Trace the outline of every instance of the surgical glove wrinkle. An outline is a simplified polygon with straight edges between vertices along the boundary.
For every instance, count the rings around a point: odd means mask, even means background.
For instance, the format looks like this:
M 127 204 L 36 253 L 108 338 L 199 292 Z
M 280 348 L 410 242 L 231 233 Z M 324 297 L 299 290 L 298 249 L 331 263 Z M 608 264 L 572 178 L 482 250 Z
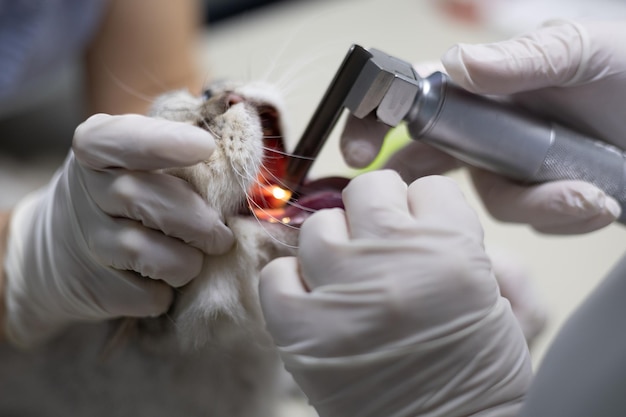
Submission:
M 379 171 L 361 175 L 352 181 L 344 192 L 345 211 L 337 209 L 320 211 L 306 221 L 301 230 L 298 257 L 276 259 L 263 269 L 260 284 L 260 298 L 268 329 L 276 343 L 287 370 L 291 373 L 321 417 L 358 416 L 427 416 L 516 416 L 531 378 L 530 359 L 524 337 L 507 300 L 500 296 L 488 256 L 484 253 L 482 229 L 475 215 L 454 183 L 445 177 L 424 177 L 407 187 L 393 171 Z
M 30 347 L 43 342 L 74 322 L 100 320 L 129 316 L 134 317 L 156 316 L 167 311 L 173 299 L 173 288 L 185 285 L 199 273 L 205 253 L 222 253 L 228 250 L 234 241 L 232 234 L 212 208 L 183 180 L 158 172 L 162 168 L 193 165 L 208 158 L 214 150 L 214 141 L 209 133 L 193 126 L 135 115 L 117 116 L 97 115 L 90 118 L 77 128 L 73 147 L 64 164 L 46 187 L 24 198 L 13 211 L 5 262 L 7 317 L 5 327 L 9 339 L 16 345 Z

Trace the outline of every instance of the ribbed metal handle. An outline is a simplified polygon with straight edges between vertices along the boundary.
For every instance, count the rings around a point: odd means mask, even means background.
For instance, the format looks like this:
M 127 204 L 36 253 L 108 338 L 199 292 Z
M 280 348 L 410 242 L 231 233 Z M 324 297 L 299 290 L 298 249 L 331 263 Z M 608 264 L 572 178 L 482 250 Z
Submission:
M 552 125 L 554 139 L 546 154 L 545 159 L 540 169 L 529 181 L 542 182 L 563 179 L 575 179 L 590 182 L 617 200 L 622 208 L 622 215 L 619 222 L 626 223 L 626 156 L 623 151 L 605 143 L 595 140 L 559 125 Z
M 583 180 L 593 184 L 617 200 L 623 209 L 619 222 L 626 224 L 626 156 L 622 150 L 554 123 L 544 120 L 512 106 L 470 93 L 451 83 L 446 75 L 437 73 L 425 79 L 423 88 L 406 120 L 411 137 L 428 143 L 472 165 L 492 171 L 522 182 L 533 183 L 569 179 Z

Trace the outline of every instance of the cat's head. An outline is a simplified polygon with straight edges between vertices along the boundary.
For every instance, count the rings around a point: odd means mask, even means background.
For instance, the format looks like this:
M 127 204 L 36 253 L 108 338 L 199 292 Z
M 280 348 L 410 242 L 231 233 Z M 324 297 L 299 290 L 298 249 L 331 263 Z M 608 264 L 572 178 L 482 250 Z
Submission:
M 205 129 L 213 135 L 216 145 L 216 149 L 209 159 L 191 167 L 168 169 L 164 171 L 188 181 L 223 218 L 237 212 L 249 196 L 248 191 L 262 176 L 269 177 L 265 181 L 273 181 L 272 177 L 281 175 L 273 161 L 284 155 L 283 136 L 284 127 L 281 118 L 283 106 L 280 96 L 271 86 L 264 84 L 254 84 L 214 83 L 199 96 L 194 96 L 183 90 L 170 92 L 156 99 L 150 111 L 151 116 L 192 124 Z
M 155 117 L 191 124 L 207 130 L 215 139 L 216 149 L 209 159 L 193 166 L 163 170 L 190 183 L 207 202 L 217 210 L 236 236 L 237 244 L 226 254 L 207 257 L 200 275 L 185 287 L 178 289 L 176 300 L 167 319 L 174 324 L 184 346 L 201 346 L 217 338 L 216 334 L 229 335 L 233 331 L 237 334 L 242 325 L 255 332 L 263 326 L 256 291 L 258 273 L 267 262 L 279 256 L 293 255 L 297 242 L 298 227 L 311 212 L 321 208 L 341 205 L 340 191 L 347 180 L 323 180 L 305 184 L 299 191 L 297 200 L 290 200 L 290 190 L 283 184 L 288 158 L 283 141 L 285 127 L 283 123 L 284 109 L 280 95 L 271 85 L 256 83 L 239 84 L 227 83 L 214 83 L 201 96 L 194 96 L 185 91 L 175 91 L 159 97 L 154 103 L 150 114 Z M 283 196 L 276 195 L 274 191 L 283 191 Z
M 167 169 L 166 172 L 186 180 L 225 218 L 236 213 L 254 214 L 261 219 L 273 222 L 288 222 L 296 227 L 312 212 L 320 208 L 341 206 L 340 191 L 348 180 L 332 178 L 305 184 L 300 200 L 290 205 L 284 205 L 291 195 L 290 190 L 282 185 L 287 163 L 284 141 L 285 127 L 283 117 L 285 111 L 282 97 L 272 85 L 265 83 L 249 83 L 243 84 L 220 82 L 214 83 L 199 96 L 194 96 L 186 91 L 173 91 L 156 99 L 150 112 L 150 116 L 196 125 L 209 131 L 215 139 L 216 149 L 209 159 L 191 167 Z M 280 191 L 283 195 L 277 196 L 273 191 Z

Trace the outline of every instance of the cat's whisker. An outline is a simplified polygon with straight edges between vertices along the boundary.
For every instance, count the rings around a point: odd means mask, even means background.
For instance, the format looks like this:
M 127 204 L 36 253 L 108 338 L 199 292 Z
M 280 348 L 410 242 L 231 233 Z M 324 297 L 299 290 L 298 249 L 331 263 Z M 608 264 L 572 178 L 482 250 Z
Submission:
M 259 178 L 263 183 L 268 184 L 273 184 L 279 186 L 284 189 L 287 190 L 291 191 L 286 185 L 281 178 L 266 169 L 267 170 L 261 170 L 261 172 L 259 172 Z
M 264 150 L 268 152 L 277 154 L 283 156 L 300 159 L 309 160 L 313 161 L 316 158 L 312 157 L 307 157 L 298 155 L 284 151 L 279 150 L 268 147 L 263 147 Z M 269 155 L 265 156 L 270 158 L 273 157 Z M 280 158 L 278 155 L 276 158 Z
M 317 30 L 320 21 L 324 21 L 332 17 L 333 12 L 329 11 L 316 13 L 309 18 L 303 20 L 298 24 L 292 28 L 290 32 L 282 36 L 283 42 L 275 50 L 273 59 L 267 67 L 267 68 L 262 79 L 267 80 L 275 73 L 277 67 L 277 63 L 287 55 L 288 48 L 295 43 L 298 39 L 302 39 L 302 34 L 310 32 L 312 30 Z M 306 52 L 310 52 L 308 48 Z M 323 44 L 318 47 L 323 47 Z
M 264 153 L 263 159 L 264 161 L 269 160 L 276 161 L 280 160 L 281 161 L 285 161 L 285 157 L 289 157 L 290 155 L 286 151 L 277 149 L 273 149 L 269 147 L 263 147 Z
M 200 118 L 200 113 L 198 112 L 193 112 L 187 107 L 183 105 L 179 106 L 167 105 L 169 106 L 163 106 L 163 110 L 167 111 L 168 112 L 180 112 L 189 113 L 194 117 Z
M 292 249 L 297 249 L 298 247 L 287 243 L 279 239 L 270 232 L 266 226 L 268 224 L 279 224 L 298 231 L 298 227 L 286 223 L 281 219 L 269 214 L 267 210 L 255 201 L 253 197 L 249 195 L 248 187 L 246 187 L 247 180 L 253 179 L 252 185 L 257 181 L 257 178 L 247 171 L 242 173 L 231 163 L 232 168 L 241 182 L 238 181 L 244 192 L 245 198 L 248 205 L 251 209 L 250 212 L 257 222 L 262 228 L 266 235 L 275 242 L 285 247 Z M 269 221 L 260 219 L 254 210 L 255 208 L 268 214 Z
M 244 181 L 239 183 L 245 195 L 247 204 L 252 208 L 252 214 L 262 226 L 264 221 L 258 217 L 254 209 L 264 212 L 269 216 L 267 217 L 273 221 L 271 222 L 279 223 L 294 229 L 299 229 L 296 227 L 284 222 L 280 219 L 270 214 L 269 213 L 266 208 L 257 203 L 253 197 L 249 194 L 249 189 L 246 185 L 250 179 L 252 184 L 259 184 L 259 180 L 264 181 L 268 184 L 279 182 L 279 180 L 276 176 L 272 174 L 272 179 L 277 180 L 273 182 L 267 181 L 268 179 L 261 173 L 265 170 L 260 170 L 259 174 L 254 174 L 246 172 L 242 173 L 233 166 L 232 168 L 235 173 Z M 269 172 L 269 169 L 264 171 Z M 262 183 L 260 187 L 263 187 Z
M 203 78 L 203 81 L 201 85 L 204 87 L 204 86 L 208 86 L 210 85 L 210 81 L 212 78 L 212 76 L 208 70 Z
M 285 96 L 291 97 L 293 93 L 298 91 L 298 87 L 312 80 L 319 78 L 318 71 L 323 69 L 322 67 L 317 71 L 311 71 L 312 68 L 315 68 L 314 59 L 310 59 L 302 65 L 302 69 L 306 69 L 309 71 L 304 71 L 293 68 L 285 72 L 275 83 L 277 89 Z M 321 56 L 316 59 L 321 59 Z
M 144 94 L 133 88 L 128 84 L 124 82 L 116 76 L 110 68 L 103 62 L 101 64 L 109 76 L 118 87 L 127 93 L 149 104 L 153 103 L 156 97 Z
M 261 180 L 268 184 L 274 184 L 280 188 L 292 192 L 283 180 L 270 172 L 269 170 L 265 170 L 271 177 L 269 178 L 261 172 L 259 175 Z M 317 210 L 298 204 L 297 200 L 293 200 L 289 199 L 284 204 L 308 213 L 313 213 L 317 211 Z M 286 225 L 281 219 L 273 218 L 271 219 L 282 223 Z M 263 211 L 263 208 L 256 206 L 262 211 Z
M 169 86 L 165 84 L 162 80 L 158 79 L 150 69 L 143 65 L 140 67 L 141 70 L 145 76 L 145 78 L 149 80 L 159 87 L 164 91 L 172 90 L 172 86 Z
M 274 174 L 269 170 L 262 170 L 259 174 L 259 180 L 267 184 L 272 184 L 290 192 L 292 192 L 288 186 L 283 179 L 279 177 Z M 298 209 L 302 211 L 310 213 L 314 213 L 316 210 L 299 204 L 296 200 L 288 199 L 285 204 Z M 278 220 L 277 218 L 273 220 Z
M 208 122 L 204 119 L 201 120 L 202 126 L 202 127 L 208 131 L 216 139 L 220 139 L 222 138 L 221 135 L 220 135 L 214 131 Z
M 278 156 L 267 156 L 263 159 L 265 159 L 265 163 L 283 163 L 281 162 L 285 159 L 284 158 L 283 156 L 276 155 Z
M 201 119 L 201 115 L 199 113 L 195 112 L 190 112 L 188 108 L 182 107 L 170 107 L 164 106 L 162 110 L 161 111 L 162 113 L 166 112 L 172 114 L 179 114 L 186 117 L 188 114 L 190 118 L 197 119 Z
M 318 78 L 320 70 L 321 72 L 330 70 L 325 64 L 322 68 L 322 63 L 328 58 L 335 58 L 335 48 L 330 47 L 339 44 L 339 42 L 327 42 L 322 45 L 318 45 L 313 49 L 307 49 L 306 54 L 303 58 L 295 61 L 291 61 L 284 66 L 288 69 L 271 82 L 283 93 L 291 93 L 293 84 L 300 85 L 309 79 Z M 342 50 L 345 45 L 341 42 Z
M 262 181 L 267 184 L 272 184 L 290 192 L 293 193 L 289 186 L 285 183 L 283 179 L 271 172 L 271 170 L 266 169 L 259 172 L 259 176 Z
M 316 212 L 318 210 L 308 207 L 304 206 L 298 203 L 297 200 L 291 200 L 287 202 L 287 205 L 296 208 L 300 210 L 311 214 Z
M 266 214 L 270 220 L 264 220 L 259 218 L 255 210 L 251 210 L 252 214 L 263 227 L 263 223 L 275 224 L 279 224 L 294 230 L 299 230 L 299 227 L 290 224 L 284 221 L 284 218 L 279 218 L 272 214 L 265 208 L 256 202 L 251 196 L 247 195 L 247 201 L 250 207 L 255 208 L 260 211 Z
M 167 312 L 163 314 L 163 317 L 167 319 L 172 325 L 175 329 L 178 329 L 179 325 L 175 319 Z
M 241 188 L 246 198 L 246 201 L 249 203 L 250 198 L 248 190 L 251 185 L 257 183 L 257 174 L 248 171 L 247 167 L 244 166 L 244 173 L 240 172 L 231 162 L 231 167 L 233 171 L 237 176 L 239 185 Z
M 253 184 L 256 180 L 256 176 L 257 178 L 256 172 L 251 172 L 247 166 L 243 165 L 244 172 L 240 172 L 234 165 L 231 160 L 231 169 L 243 180 L 239 184 L 243 192 L 247 192 L 248 184 Z
M 286 242 L 281 240 L 272 234 L 265 225 L 272 224 L 278 224 L 289 228 L 294 230 L 298 230 L 299 228 L 284 222 L 282 220 L 270 215 L 269 218 L 274 221 L 269 221 L 260 219 L 254 210 L 251 210 L 253 216 L 261 227 L 266 235 L 275 242 L 279 244 L 284 247 L 291 249 L 297 249 L 300 247 L 297 245 L 292 245 Z M 248 200 L 250 205 L 255 205 L 261 209 L 253 200 L 254 199 L 249 198 Z

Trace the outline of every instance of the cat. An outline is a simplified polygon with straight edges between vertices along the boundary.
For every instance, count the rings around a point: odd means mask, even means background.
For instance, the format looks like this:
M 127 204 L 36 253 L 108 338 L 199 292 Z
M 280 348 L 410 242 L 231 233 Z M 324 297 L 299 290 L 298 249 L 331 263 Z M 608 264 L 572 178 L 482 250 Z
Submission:
M 206 256 L 201 274 L 189 284 L 177 290 L 174 303 L 167 314 L 156 319 L 117 320 L 96 324 L 77 324 L 55 339 L 33 352 L 19 352 L 8 346 L 0 346 L 0 415 L 58 416 L 62 415 L 99 416 L 183 416 L 264 417 L 273 416 L 282 399 L 295 392 L 283 370 L 270 337 L 265 330 L 257 294 L 258 275 L 262 267 L 273 258 L 294 254 L 297 243 L 297 226 L 272 216 L 255 193 L 272 184 L 280 183 L 280 171 L 284 166 L 284 147 L 282 143 L 284 106 L 278 93 L 267 84 L 255 83 L 242 84 L 216 83 L 197 98 L 184 90 L 171 92 L 155 99 L 150 116 L 192 124 L 206 129 L 215 137 L 216 149 L 210 159 L 191 167 L 166 169 L 166 173 L 185 179 L 219 214 L 236 236 L 236 243 L 228 253 L 218 256 Z M 259 214 L 270 221 L 258 220 Z
M 295 228 L 278 222 L 262 224 L 256 217 L 239 214 L 248 205 L 258 204 L 256 197 L 249 194 L 258 181 L 273 184 L 281 180 L 279 175 L 264 168 L 264 154 L 269 162 L 284 157 L 282 145 L 277 149 L 268 148 L 265 144 L 280 137 L 284 129 L 280 114 L 284 113 L 280 98 L 270 85 L 253 83 L 239 86 L 224 83 L 212 85 L 199 99 L 183 91 L 172 92 L 157 99 L 150 112 L 151 116 L 195 124 L 208 130 L 215 138 L 217 148 L 209 160 L 190 167 L 166 169 L 165 172 L 183 179 L 192 185 L 205 200 L 214 208 L 233 231 L 237 240 L 235 247 L 225 255 L 206 257 L 201 275 L 181 291 L 171 312 L 180 339 L 186 347 L 200 347 L 221 337 L 216 332 L 215 322 L 221 322 L 241 328 L 253 327 L 262 320 L 256 293 L 256 279 L 250 279 L 265 263 L 276 257 L 294 254 L 297 236 Z

